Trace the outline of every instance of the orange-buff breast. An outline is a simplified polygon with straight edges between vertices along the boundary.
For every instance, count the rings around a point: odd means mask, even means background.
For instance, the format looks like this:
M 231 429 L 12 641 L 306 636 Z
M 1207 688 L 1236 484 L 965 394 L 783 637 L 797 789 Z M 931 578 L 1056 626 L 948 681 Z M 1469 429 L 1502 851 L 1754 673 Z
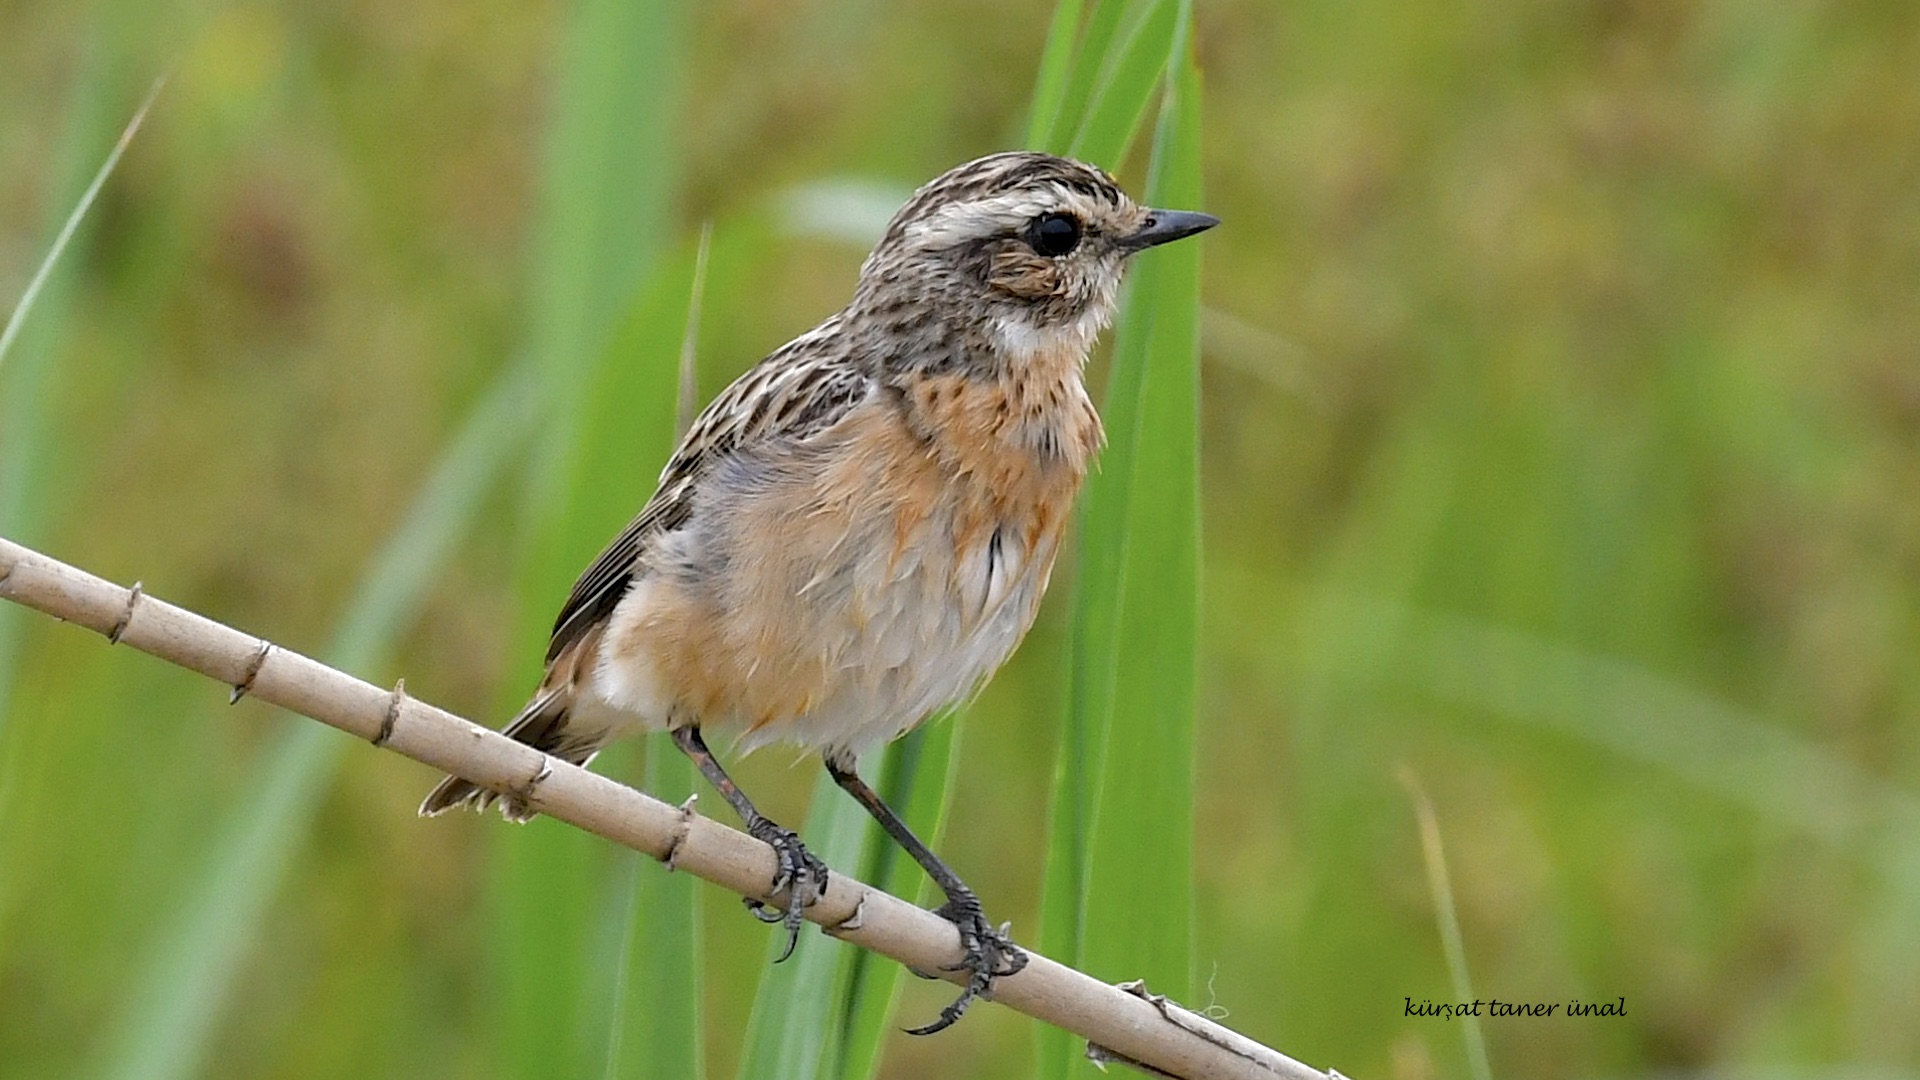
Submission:
M 814 439 L 742 455 L 704 477 L 689 527 L 668 553 L 667 565 L 646 584 L 644 611 L 616 621 L 603 663 L 645 667 L 676 715 L 655 721 L 741 727 L 743 748 L 781 740 L 819 749 L 856 749 L 891 738 L 974 691 L 1009 656 L 1034 620 L 1076 495 L 1100 436 L 1099 422 L 1080 385 L 1076 363 L 1053 379 L 985 380 L 955 374 L 920 378 L 898 399 L 872 398 Z

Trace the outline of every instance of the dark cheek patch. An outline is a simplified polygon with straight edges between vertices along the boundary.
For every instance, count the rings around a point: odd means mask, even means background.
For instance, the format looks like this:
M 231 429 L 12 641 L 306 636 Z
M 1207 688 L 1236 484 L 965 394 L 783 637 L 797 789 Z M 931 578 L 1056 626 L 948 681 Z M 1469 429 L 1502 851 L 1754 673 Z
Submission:
M 1062 282 L 1059 268 L 1054 261 L 1014 252 L 1004 252 L 994 258 L 990 269 L 989 282 L 996 289 L 1024 299 L 1039 299 L 1055 295 L 1059 292 Z

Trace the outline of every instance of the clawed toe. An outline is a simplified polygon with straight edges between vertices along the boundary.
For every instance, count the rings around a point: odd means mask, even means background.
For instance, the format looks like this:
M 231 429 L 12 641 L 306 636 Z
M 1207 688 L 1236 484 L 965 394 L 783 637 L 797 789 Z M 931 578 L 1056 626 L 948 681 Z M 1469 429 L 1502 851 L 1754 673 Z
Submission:
M 1012 942 L 1008 932 L 1010 923 L 995 927 L 986 919 L 977 899 L 968 893 L 951 898 L 935 912 L 958 927 L 964 954 L 960 961 L 944 970 L 970 972 L 970 977 L 960 996 L 943 1009 L 936 1020 L 922 1027 L 907 1029 L 909 1034 L 928 1035 L 941 1031 L 958 1021 L 974 1001 L 988 991 L 994 978 L 1010 976 L 1022 970 L 1028 962 L 1028 955 Z
M 763 922 L 784 924 L 787 932 L 786 944 L 775 962 L 784 962 L 794 952 L 805 909 L 825 895 L 828 884 L 828 867 L 810 852 L 795 833 L 763 819 L 750 825 L 749 833 L 773 847 L 777 860 L 776 871 L 769 888 L 769 893 L 787 892 L 785 907 L 776 907 L 754 897 L 743 898 L 750 913 Z

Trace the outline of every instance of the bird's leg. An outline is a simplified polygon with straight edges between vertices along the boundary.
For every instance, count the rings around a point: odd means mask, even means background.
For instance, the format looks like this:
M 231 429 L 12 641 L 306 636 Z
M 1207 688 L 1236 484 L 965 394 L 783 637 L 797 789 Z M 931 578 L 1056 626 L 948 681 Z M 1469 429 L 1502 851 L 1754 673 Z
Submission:
M 964 954 L 960 962 L 947 970 L 970 972 L 968 983 L 959 997 L 942 1010 L 938 1019 L 920 1028 L 908 1029 L 910 1034 L 929 1035 L 949 1027 L 961 1017 L 973 1001 L 988 990 L 993 978 L 1013 975 L 1026 966 L 1028 955 L 1012 943 L 1005 925 L 996 928 L 986 918 L 976 894 L 914 834 L 907 825 L 854 770 L 854 762 L 829 753 L 824 763 L 837 784 L 855 798 L 880 824 L 889 835 L 916 860 L 946 895 L 946 902 L 935 912 L 957 926 Z
M 769 892 L 787 891 L 788 898 L 784 909 L 777 909 L 751 896 L 744 899 L 750 911 L 764 922 L 784 924 L 788 942 L 775 963 L 785 961 L 794 951 L 805 908 L 826 894 L 829 868 L 804 846 L 797 834 L 762 816 L 723 769 L 704 742 L 696 726 L 688 725 L 671 730 L 674 744 L 691 759 L 703 775 L 740 816 L 749 834 L 774 848 L 778 866 Z

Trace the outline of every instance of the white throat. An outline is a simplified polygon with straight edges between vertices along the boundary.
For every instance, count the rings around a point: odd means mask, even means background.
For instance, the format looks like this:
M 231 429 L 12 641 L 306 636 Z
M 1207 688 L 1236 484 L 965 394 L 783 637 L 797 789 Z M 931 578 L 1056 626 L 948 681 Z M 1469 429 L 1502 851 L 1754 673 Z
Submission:
M 992 326 L 993 344 L 1002 356 L 1017 363 L 1058 358 L 1064 354 L 1073 356 L 1077 362 L 1083 362 L 1107 320 L 1104 312 L 1096 305 L 1072 323 L 1042 326 L 1015 315 L 1002 314 L 995 317 Z

